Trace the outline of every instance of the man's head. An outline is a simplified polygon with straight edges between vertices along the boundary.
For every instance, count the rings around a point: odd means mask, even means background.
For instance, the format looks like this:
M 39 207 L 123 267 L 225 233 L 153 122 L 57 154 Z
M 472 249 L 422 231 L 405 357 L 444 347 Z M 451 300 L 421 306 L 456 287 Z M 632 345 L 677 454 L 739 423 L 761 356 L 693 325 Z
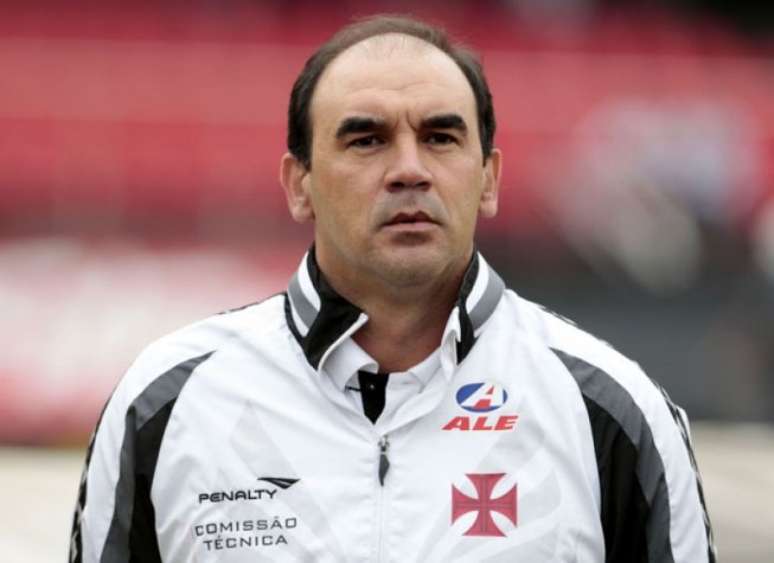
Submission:
M 352 292 L 376 290 L 375 284 L 388 291 L 408 293 L 410 287 L 424 287 L 461 274 L 470 258 L 477 215 L 491 216 L 496 213 L 501 154 L 480 134 L 491 135 L 494 125 L 488 89 L 485 96 L 489 117 L 481 127 L 481 110 L 471 80 L 455 58 L 417 34 L 392 30 L 404 21 L 409 29 L 432 29 L 413 21 L 390 19 L 387 32 L 368 34 L 329 57 L 312 84 L 306 109 L 309 140 L 282 157 L 281 178 L 292 216 L 298 221 L 314 220 L 318 263 L 333 283 Z M 336 37 L 314 54 L 312 60 L 329 50 L 327 46 L 337 42 Z M 357 25 L 341 33 L 359 36 Z M 362 25 L 371 30 L 380 20 L 371 20 Z M 297 95 L 302 74 L 293 91 Z
M 443 30 L 410 18 L 395 16 L 378 16 L 360 21 L 342 29 L 316 51 L 308 60 L 295 82 L 292 90 L 288 112 L 288 123 L 287 146 L 289 152 L 308 167 L 312 163 L 311 146 L 313 126 L 310 117 L 310 106 L 319 79 L 331 62 L 340 54 L 357 43 L 375 36 L 396 33 L 414 37 L 432 45 L 450 57 L 458 66 L 470 84 L 476 101 L 477 118 L 483 156 L 487 158 L 491 153 L 496 125 L 491 93 L 481 66 L 475 54 L 462 46 L 453 44 Z

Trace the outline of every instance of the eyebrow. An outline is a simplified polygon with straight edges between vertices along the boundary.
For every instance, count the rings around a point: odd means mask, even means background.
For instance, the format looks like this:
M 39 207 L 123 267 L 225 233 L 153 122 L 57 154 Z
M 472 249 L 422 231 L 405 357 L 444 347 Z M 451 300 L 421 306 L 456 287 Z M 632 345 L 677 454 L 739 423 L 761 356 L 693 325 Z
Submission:
M 457 130 L 462 133 L 467 133 L 468 128 L 464 120 L 460 115 L 452 113 L 428 117 L 421 122 L 422 128 L 429 129 L 452 129 Z
M 343 120 L 336 131 L 336 138 L 339 139 L 349 134 L 370 132 L 382 129 L 386 126 L 384 120 L 367 117 L 352 116 Z
M 385 128 L 386 124 L 385 120 L 370 117 L 355 116 L 344 119 L 336 130 L 335 138 L 339 139 L 351 134 L 371 132 L 380 130 Z M 425 129 L 452 129 L 457 130 L 463 134 L 467 133 L 468 127 L 464 120 L 460 115 L 453 113 L 448 113 L 429 117 L 421 121 L 421 127 Z

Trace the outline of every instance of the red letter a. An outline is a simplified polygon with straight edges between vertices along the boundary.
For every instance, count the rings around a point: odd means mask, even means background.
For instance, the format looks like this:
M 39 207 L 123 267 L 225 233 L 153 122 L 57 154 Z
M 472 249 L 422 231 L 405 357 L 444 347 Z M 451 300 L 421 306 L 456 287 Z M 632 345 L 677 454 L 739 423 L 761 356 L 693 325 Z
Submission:
M 469 418 L 464 416 L 456 416 L 443 427 L 443 430 L 454 430 L 469 431 Z

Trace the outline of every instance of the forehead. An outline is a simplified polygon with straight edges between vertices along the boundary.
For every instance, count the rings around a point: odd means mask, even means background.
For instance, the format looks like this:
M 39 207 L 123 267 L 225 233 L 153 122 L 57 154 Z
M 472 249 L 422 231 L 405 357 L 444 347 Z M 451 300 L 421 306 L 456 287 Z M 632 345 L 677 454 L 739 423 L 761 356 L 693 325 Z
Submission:
M 350 47 L 333 60 L 321 77 L 316 87 L 311 106 L 312 130 L 327 123 L 332 125 L 345 116 L 355 113 L 375 114 L 390 119 L 394 113 L 408 113 L 410 117 L 420 118 L 433 113 L 455 112 L 470 120 L 475 120 L 475 101 L 471 87 L 461 70 L 451 58 L 436 47 L 414 37 L 396 34 L 389 34 L 368 39 Z

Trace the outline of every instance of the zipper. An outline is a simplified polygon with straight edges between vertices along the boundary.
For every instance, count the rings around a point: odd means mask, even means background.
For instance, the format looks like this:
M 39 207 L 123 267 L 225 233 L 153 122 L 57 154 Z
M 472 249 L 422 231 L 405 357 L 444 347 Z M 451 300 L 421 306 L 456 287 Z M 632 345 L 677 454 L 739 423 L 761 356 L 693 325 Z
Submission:
M 379 457 L 378 474 L 380 485 L 384 487 L 384 481 L 390 466 L 390 463 L 387 454 L 389 447 L 389 441 L 387 435 L 383 435 L 379 441 L 379 447 L 380 453 Z
M 385 494 L 384 481 L 390 466 L 389 460 L 387 455 L 389 448 L 389 440 L 387 435 L 383 435 L 378 442 L 379 453 L 378 472 L 378 477 L 380 486 L 377 492 L 377 523 L 378 527 L 377 540 L 376 559 L 377 563 L 382 561 L 383 544 L 385 520 L 384 515 Z

